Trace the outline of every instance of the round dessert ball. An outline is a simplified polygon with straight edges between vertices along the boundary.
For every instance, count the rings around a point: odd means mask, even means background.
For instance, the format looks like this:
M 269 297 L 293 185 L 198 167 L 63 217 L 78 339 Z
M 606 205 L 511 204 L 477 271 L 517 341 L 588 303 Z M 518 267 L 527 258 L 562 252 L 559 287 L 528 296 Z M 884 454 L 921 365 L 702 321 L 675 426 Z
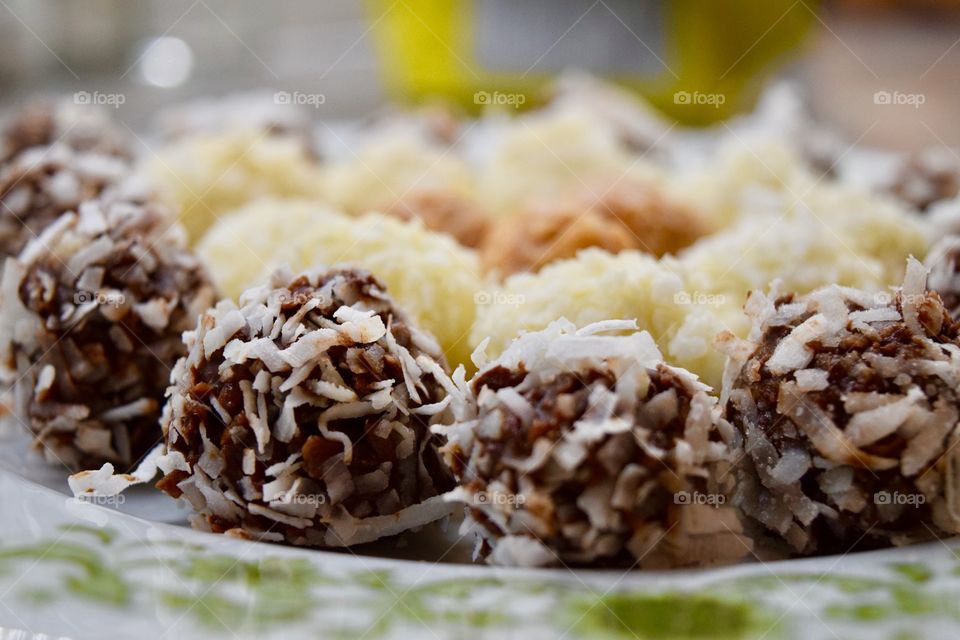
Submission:
M 637 565 L 648 568 L 713 564 L 740 559 L 751 547 L 727 498 L 733 431 L 718 415 L 717 402 L 693 374 L 665 364 L 649 333 L 636 331 L 633 321 L 603 321 L 577 330 L 573 324 L 560 319 L 542 331 L 521 334 L 499 358 L 483 365 L 468 386 L 476 413 L 439 430 L 449 437 L 443 451 L 461 486 L 456 495 L 468 505 L 465 529 L 479 533 L 480 549 L 494 565 Z M 633 331 L 621 336 L 598 335 L 608 331 Z
M 31 430 L 49 462 L 76 468 L 90 468 L 108 462 L 126 470 L 161 439 L 159 417 L 172 366 L 184 352 L 180 334 L 195 325 L 197 316 L 214 301 L 215 291 L 197 258 L 186 250 L 182 229 L 171 227 L 165 213 L 151 206 L 90 201 L 55 221 L 15 259 L 7 259 L 0 291 L 0 367 L 4 380 L 13 383 L 14 413 L 21 424 Z
M 936 146 L 910 155 L 902 163 L 889 189 L 893 195 L 922 213 L 928 211 L 931 206 L 943 200 L 955 198 L 960 192 L 960 162 L 952 150 L 946 147 Z
M 132 172 L 127 161 L 117 156 L 95 151 L 77 151 L 61 142 L 48 146 L 32 147 L 20 153 L 0 168 L 0 262 L 7 257 L 18 255 L 20 251 L 63 213 L 76 210 L 79 203 L 99 197 L 106 201 L 146 202 L 151 196 L 149 185 Z
M 954 320 L 960 320 L 960 235 L 947 235 L 933 245 L 924 263 L 929 270 L 928 285 L 929 289 L 938 293 L 946 309 Z
M 22 151 L 33 147 L 48 146 L 56 143 L 77 151 L 88 152 L 131 158 L 132 154 L 129 144 L 129 137 L 119 128 L 114 125 L 103 109 L 65 101 L 61 102 L 39 102 L 28 106 L 18 112 L 6 123 L 0 136 L 0 162 L 7 162 Z
M 306 546 L 337 547 L 360 544 L 415 528 L 449 515 L 451 507 L 440 495 L 451 487 L 451 477 L 440 458 L 429 424 L 445 418 L 455 388 L 445 372 L 445 364 L 435 339 L 415 327 L 404 312 L 396 307 L 379 281 L 365 271 L 336 269 L 297 275 L 277 271 L 269 285 L 245 291 L 239 306 L 224 300 L 202 317 L 195 331 L 184 334 L 188 353 L 176 366 L 163 422 L 166 450 L 158 465 L 166 474 L 157 486 L 174 497 L 185 497 L 196 512 L 191 524 L 202 530 Z
M 601 182 L 595 189 L 582 189 L 557 200 L 545 199 L 511 216 L 504 217 L 493 226 L 482 247 L 482 256 L 486 268 L 502 276 L 524 271 L 536 271 L 555 260 L 574 257 L 580 249 L 598 247 L 613 253 L 634 249 L 658 256 L 679 251 L 707 232 L 706 224 L 695 211 L 668 196 L 660 186 L 650 181 L 625 178 L 610 185 Z
M 475 248 L 483 242 L 490 224 L 489 216 L 483 211 L 471 199 L 456 193 L 439 190 L 413 190 L 392 202 L 386 202 L 382 209 L 386 215 L 393 216 L 405 221 L 412 220 L 420 220 L 427 229 L 448 234 L 465 247 Z
M 745 307 L 754 327 L 746 342 L 726 334 L 717 343 L 729 356 L 722 398 L 727 417 L 742 436 L 745 455 L 739 468 L 735 501 L 745 515 L 799 554 L 839 552 L 904 543 L 960 532 L 960 507 L 952 479 L 957 455 L 955 428 L 960 414 L 957 389 L 960 384 L 960 328 L 949 316 L 937 295 L 925 289 L 925 269 L 911 258 L 902 287 L 893 294 L 877 294 L 836 286 L 823 288 L 804 296 L 752 293 Z

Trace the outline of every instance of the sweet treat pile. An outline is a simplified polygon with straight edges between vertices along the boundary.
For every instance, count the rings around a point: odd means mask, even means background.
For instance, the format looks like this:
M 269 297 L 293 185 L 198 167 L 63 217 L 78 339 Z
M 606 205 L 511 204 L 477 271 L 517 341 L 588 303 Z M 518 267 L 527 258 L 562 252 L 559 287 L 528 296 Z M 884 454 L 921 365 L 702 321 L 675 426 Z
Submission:
M 729 356 L 721 401 L 729 420 L 741 435 L 746 455 L 737 469 L 736 505 L 762 528 L 798 554 L 827 553 L 913 542 L 960 532 L 960 495 L 956 495 L 958 396 L 960 381 L 960 327 L 950 317 L 937 295 L 925 289 L 925 271 L 918 261 L 910 260 L 902 287 L 891 296 L 836 286 L 825 287 L 807 295 L 752 293 L 745 309 L 754 323 L 748 340 L 740 340 L 729 334 L 720 337 L 720 346 Z
M 108 462 L 126 469 L 160 439 L 158 420 L 171 366 L 184 352 L 180 334 L 194 325 L 198 315 L 214 301 L 215 291 L 198 259 L 187 251 L 182 233 L 157 206 L 91 200 L 58 218 L 24 249 L 19 258 L 6 260 L 0 293 L 0 376 L 13 384 L 13 410 L 20 423 L 30 428 L 49 462 L 76 468 L 88 468 Z
M 49 461 L 84 470 L 69 482 L 76 493 L 114 493 L 162 472 L 159 488 L 191 505 L 195 527 L 238 537 L 320 547 L 354 546 L 421 527 L 464 507 L 481 555 L 494 564 L 671 567 L 733 562 L 752 552 L 807 555 L 883 546 L 960 533 L 955 426 L 960 419 L 960 206 L 956 162 L 931 153 L 904 160 L 890 181 L 865 180 L 832 138 L 821 138 L 796 101 L 775 95 L 757 112 L 711 131 L 676 128 L 629 94 L 589 79 L 566 78 L 544 108 L 495 110 L 472 122 L 442 108 L 346 124 L 318 122 L 277 92 L 188 104 L 165 112 L 155 133 L 164 145 L 158 157 L 141 162 L 109 119 L 78 105 L 46 105 L 22 113 L 0 135 L 0 396 Z
M 445 417 L 452 394 L 459 393 L 446 374 L 444 360 L 433 337 L 417 328 L 402 310 L 396 307 L 379 281 L 365 271 L 335 269 L 298 275 L 278 272 L 268 285 L 246 291 L 238 305 L 224 300 L 202 316 L 195 330 L 186 334 L 187 355 L 177 363 L 163 424 L 165 451 L 158 464 L 165 474 L 158 487 L 175 497 L 185 496 L 196 512 L 194 527 L 249 538 L 323 547 L 356 545 L 417 527 L 448 515 L 452 507 L 439 496 L 451 487 L 451 477 L 441 461 L 428 425 Z
M 732 427 L 721 419 L 710 389 L 684 370 L 666 365 L 648 333 L 635 331 L 635 322 L 606 321 L 578 329 L 561 319 L 540 332 L 521 334 L 499 358 L 482 366 L 469 387 L 476 416 L 439 430 L 450 440 L 442 451 L 461 484 L 457 494 L 467 505 L 465 528 L 478 531 L 482 549 L 492 563 L 516 565 L 621 564 L 652 568 L 707 565 L 737 560 L 751 551 L 733 507 L 725 503 L 733 477 L 729 472 L 734 456 Z M 632 332 L 620 337 L 601 335 L 610 331 Z

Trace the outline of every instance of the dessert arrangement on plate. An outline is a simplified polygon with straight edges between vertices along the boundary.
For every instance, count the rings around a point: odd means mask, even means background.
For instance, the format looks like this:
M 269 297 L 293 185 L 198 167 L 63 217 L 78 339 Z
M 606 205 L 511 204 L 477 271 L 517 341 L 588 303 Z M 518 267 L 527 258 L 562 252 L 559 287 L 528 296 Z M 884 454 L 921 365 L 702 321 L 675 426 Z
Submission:
M 808 119 L 790 88 L 771 87 L 756 112 L 712 130 L 672 127 L 637 99 L 590 77 L 562 77 L 543 106 L 523 112 L 493 108 L 479 119 L 465 119 L 441 105 L 348 123 L 319 122 L 267 92 L 197 102 L 166 110 L 141 137 L 88 106 L 56 102 L 29 105 L 9 118 L 0 141 L 0 379 L 3 385 L 4 428 L 31 438 L 37 463 L 60 468 L 77 496 L 111 496 L 128 489 L 163 492 L 187 505 L 193 528 L 243 539 L 316 548 L 354 548 L 449 520 L 475 543 L 474 560 L 498 565 L 665 568 L 705 566 L 905 545 L 960 534 L 960 163 L 937 151 L 906 157 L 849 147 Z

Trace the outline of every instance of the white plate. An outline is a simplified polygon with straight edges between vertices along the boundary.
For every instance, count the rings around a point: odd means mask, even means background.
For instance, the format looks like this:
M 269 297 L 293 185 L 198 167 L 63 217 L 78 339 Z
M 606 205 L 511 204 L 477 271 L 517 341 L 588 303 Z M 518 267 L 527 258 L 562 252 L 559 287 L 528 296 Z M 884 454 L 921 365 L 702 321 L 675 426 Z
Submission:
M 502 569 L 469 564 L 469 541 L 457 539 L 456 526 L 434 527 L 401 539 L 351 552 L 317 551 L 244 541 L 193 531 L 185 525 L 186 513 L 167 497 L 144 487 L 124 495 L 120 504 L 94 505 L 69 498 L 64 473 L 43 466 L 27 451 L 22 437 L 17 436 L 0 441 L 0 628 L 24 630 L 26 634 L 0 630 L 0 640 L 42 634 L 80 639 L 144 638 L 438 638 L 636 638 L 640 640 L 722 638 L 870 639 L 951 638 L 960 636 L 960 561 L 954 540 L 870 553 L 771 563 L 756 562 L 721 569 L 666 572 Z

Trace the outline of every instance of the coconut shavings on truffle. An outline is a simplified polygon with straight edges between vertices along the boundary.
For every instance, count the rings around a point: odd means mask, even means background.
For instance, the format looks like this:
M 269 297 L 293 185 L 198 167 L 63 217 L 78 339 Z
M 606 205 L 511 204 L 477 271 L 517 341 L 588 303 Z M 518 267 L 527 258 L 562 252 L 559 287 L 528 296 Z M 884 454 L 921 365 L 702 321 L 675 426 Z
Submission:
M 247 290 L 238 306 L 225 300 L 202 317 L 196 330 L 184 335 L 189 352 L 175 367 L 164 423 L 166 450 L 158 463 L 166 474 L 157 486 L 174 497 L 184 497 L 197 512 L 191 523 L 197 528 L 249 538 L 283 541 L 298 545 L 332 547 L 355 545 L 421 526 L 449 515 L 452 506 L 439 497 L 452 486 L 449 473 L 441 463 L 429 423 L 447 419 L 448 389 L 453 387 L 435 341 L 411 324 L 407 314 L 396 308 L 379 281 L 365 271 L 336 269 L 293 275 L 279 271 L 268 286 Z
M 960 497 L 954 493 L 957 462 L 958 385 L 960 381 L 960 347 L 957 324 L 950 318 L 938 296 L 925 289 L 926 272 L 918 261 L 910 259 L 903 286 L 891 296 L 831 286 L 802 297 L 786 294 L 753 292 L 745 306 L 754 326 L 747 342 L 723 335 L 719 346 L 729 354 L 723 394 L 727 416 L 743 437 L 746 456 L 739 468 L 736 501 L 744 513 L 798 553 L 845 552 L 853 546 L 872 547 L 901 544 L 960 531 Z
M 734 511 L 725 504 L 733 431 L 721 418 L 708 388 L 686 371 L 665 364 L 649 333 L 639 331 L 618 337 L 601 334 L 637 328 L 635 322 L 607 321 L 577 329 L 572 323 L 560 319 L 541 331 L 521 334 L 499 358 L 484 365 L 468 386 L 476 414 L 447 427 L 437 427 L 449 440 L 443 451 L 462 485 L 455 496 L 467 504 L 466 529 L 479 533 L 480 549 L 492 563 L 528 565 L 573 564 L 637 564 L 646 568 L 712 564 L 736 560 L 751 550 Z

